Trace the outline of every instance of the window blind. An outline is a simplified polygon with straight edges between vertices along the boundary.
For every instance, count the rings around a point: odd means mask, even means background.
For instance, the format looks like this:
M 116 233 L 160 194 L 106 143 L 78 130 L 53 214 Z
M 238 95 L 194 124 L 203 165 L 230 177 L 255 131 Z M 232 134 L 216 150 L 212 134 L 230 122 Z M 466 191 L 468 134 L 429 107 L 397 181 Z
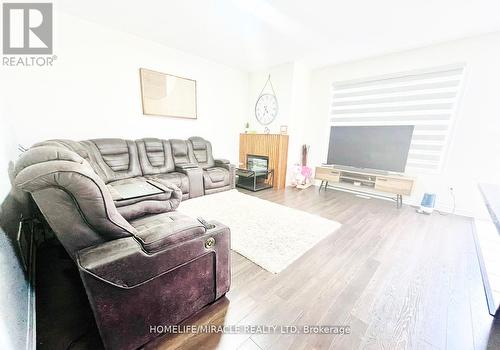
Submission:
M 440 170 L 445 156 L 448 141 L 452 128 L 465 68 L 465 64 L 458 64 L 450 66 L 431 68 L 362 79 L 332 83 L 332 100 L 330 118 L 330 125 L 347 125 L 351 126 L 368 125 L 415 125 L 407 163 L 406 171 L 435 172 Z

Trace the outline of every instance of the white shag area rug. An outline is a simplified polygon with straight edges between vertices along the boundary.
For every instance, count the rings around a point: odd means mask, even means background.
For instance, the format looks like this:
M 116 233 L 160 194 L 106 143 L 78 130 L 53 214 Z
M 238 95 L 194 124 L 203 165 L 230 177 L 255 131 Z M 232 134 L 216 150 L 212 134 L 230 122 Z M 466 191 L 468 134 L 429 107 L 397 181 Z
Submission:
M 192 217 L 203 217 L 206 221 L 217 220 L 231 228 L 231 248 L 272 273 L 279 273 L 328 235 L 332 233 L 340 227 L 340 223 L 252 196 L 240 193 L 236 189 L 200 197 L 181 202 L 178 210 Z

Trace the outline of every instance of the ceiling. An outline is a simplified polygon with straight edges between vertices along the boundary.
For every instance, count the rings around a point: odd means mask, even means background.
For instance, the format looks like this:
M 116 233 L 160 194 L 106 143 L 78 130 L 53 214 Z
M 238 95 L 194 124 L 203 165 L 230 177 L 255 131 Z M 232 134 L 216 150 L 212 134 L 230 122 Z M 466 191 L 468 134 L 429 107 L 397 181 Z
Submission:
M 279 64 L 299 60 L 309 64 L 313 67 L 359 59 L 500 30 L 500 0 L 364 0 L 175 0 L 135 1 L 113 0 L 102 1 L 94 0 L 56 0 L 56 9 L 84 19 L 127 32 L 218 62 L 249 71 L 253 71 Z

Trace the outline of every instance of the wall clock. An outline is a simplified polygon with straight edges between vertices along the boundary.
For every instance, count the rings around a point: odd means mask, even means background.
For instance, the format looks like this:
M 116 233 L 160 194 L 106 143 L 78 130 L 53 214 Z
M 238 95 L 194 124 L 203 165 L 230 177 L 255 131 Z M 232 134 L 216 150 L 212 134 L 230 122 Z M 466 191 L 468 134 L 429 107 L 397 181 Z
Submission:
M 277 116 L 279 108 L 278 103 L 274 89 L 270 80 L 270 74 L 259 96 L 255 105 L 255 114 L 256 118 L 260 124 L 266 126 L 273 122 Z M 265 88 L 269 82 L 272 92 L 273 93 L 263 93 Z

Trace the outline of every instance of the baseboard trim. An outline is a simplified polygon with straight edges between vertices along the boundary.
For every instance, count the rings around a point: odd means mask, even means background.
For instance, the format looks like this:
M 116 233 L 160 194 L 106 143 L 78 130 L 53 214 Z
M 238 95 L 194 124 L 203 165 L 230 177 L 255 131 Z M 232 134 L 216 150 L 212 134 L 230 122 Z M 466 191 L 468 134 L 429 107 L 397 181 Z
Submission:
M 473 212 L 469 210 L 456 207 L 454 208 L 451 206 L 445 205 L 438 203 L 436 203 L 434 210 L 437 211 L 449 214 L 473 218 L 475 217 L 474 212 Z M 403 199 L 403 203 L 409 205 L 416 207 L 420 207 L 420 202 L 410 198 L 408 199 Z
M 476 216 L 474 212 L 470 210 L 457 207 L 453 208 L 453 207 L 448 205 L 444 205 L 438 202 L 434 210 L 446 213 L 461 216 L 473 218 Z M 417 198 L 407 197 L 403 196 L 403 204 L 415 207 L 420 207 L 420 202 Z M 319 183 L 316 179 L 313 186 L 319 187 Z M 378 197 L 381 199 L 392 200 L 388 198 Z M 350 192 L 348 189 L 344 192 Z M 333 189 L 338 189 L 337 187 Z

